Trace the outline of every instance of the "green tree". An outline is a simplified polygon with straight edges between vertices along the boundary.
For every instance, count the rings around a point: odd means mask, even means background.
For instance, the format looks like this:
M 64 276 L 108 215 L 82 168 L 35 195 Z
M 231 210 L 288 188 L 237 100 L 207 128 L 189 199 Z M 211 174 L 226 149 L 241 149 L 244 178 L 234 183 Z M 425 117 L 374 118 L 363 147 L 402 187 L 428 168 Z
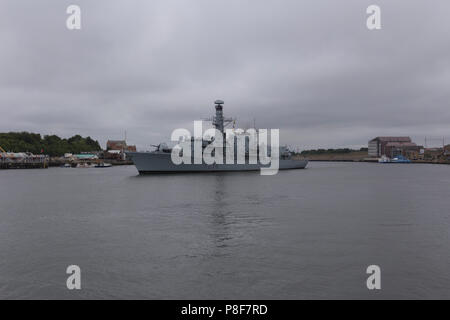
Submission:
M 0 146 L 7 151 L 12 152 L 30 152 L 37 154 L 43 153 L 52 156 L 61 156 L 67 153 L 76 153 L 97 151 L 101 151 L 101 148 L 98 142 L 90 137 L 84 138 L 79 135 L 76 135 L 68 139 L 63 139 L 55 135 L 46 135 L 42 138 L 40 134 L 24 132 L 10 132 L 8 133 L 0 133 Z

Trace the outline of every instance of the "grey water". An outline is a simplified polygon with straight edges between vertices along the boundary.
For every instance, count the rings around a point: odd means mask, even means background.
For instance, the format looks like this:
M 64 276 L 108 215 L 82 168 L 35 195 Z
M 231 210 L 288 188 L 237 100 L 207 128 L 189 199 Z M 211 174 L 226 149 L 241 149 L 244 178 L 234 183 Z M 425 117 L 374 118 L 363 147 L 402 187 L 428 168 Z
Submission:
M 133 166 L 98 169 L 64 169 L 0 171 L 0 299 L 339 299 L 413 299 L 450 298 L 450 167 L 440 165 L 345 163 L 311 163 L 306 170 L 281 171 L 277 176 L 262 176 L 255 172 L 139 176 Z M 366 267 L 377 264 L 381 269 L 381 291 L 369 291 L 366 286 Z M 70 265 L 80 265 L 82 289 L 70 291 L 66 287 L 66 268 Z

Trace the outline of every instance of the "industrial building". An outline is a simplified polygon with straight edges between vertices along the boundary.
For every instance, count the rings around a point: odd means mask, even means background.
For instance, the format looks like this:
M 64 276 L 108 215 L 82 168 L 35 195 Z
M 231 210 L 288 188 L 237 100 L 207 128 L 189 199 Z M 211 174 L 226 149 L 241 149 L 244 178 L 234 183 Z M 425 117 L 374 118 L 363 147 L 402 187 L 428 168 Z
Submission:
M 444 156 L 447 161 L 450 161 L 450 145 L 448 145 L 444 147 Z
M 419 155 L 423 149 L 423 147 L 413 143 L 410 137 L 378 137 L 369 141 L 368 146 L 368 151 L 369 157 L 375 157 L 379 158 L 385 156 L 392 158 L 401 155 L 406 157 L 409 159 L 417 159 Z
M 136 152 L 136 146 L 128 146 L 125 140 L 108 140 L 107 143 L 107 151 L 112 150 L 118 150 L 123 151 Z
M 107 143 L 107 147 L 105 152 L 104 153 L 104 158 L 107 159 L 125 160 L 126 158 L 125 152 L 136 152 L 137 150 L 136 146 L 128 146 L 125 140 L 108 140 Z

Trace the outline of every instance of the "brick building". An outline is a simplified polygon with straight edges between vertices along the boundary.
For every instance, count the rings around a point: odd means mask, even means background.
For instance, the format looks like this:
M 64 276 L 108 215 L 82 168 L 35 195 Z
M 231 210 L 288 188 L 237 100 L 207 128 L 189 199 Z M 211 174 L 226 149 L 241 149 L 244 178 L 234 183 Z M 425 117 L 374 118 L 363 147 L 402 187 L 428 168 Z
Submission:
M 117 150 L 124 151 L 135 152 L 136 150 L 136 146 L 128 146 L 125 140 L 108 140 L 107 143 L 107 147 L 106 149 L 107 151 L 112 150 Z
M 108 139 L 107 144 L 106 152 L 104 152 L 104 158 L 107 159 L 125 160 L 126 156 L 125 152 L 136 152 L 136 146 L 128 146 L 125 140 L 109 140 Z
M 406 148 L 411 149 L 418 146 L 413 143 L 410 137 L 378 137 L 369 141 L 368 145 L 368 149 L 369 157 L 379 157 L 386 156 L 391 157 L 392 155 L 391 153 L 400 149 Z

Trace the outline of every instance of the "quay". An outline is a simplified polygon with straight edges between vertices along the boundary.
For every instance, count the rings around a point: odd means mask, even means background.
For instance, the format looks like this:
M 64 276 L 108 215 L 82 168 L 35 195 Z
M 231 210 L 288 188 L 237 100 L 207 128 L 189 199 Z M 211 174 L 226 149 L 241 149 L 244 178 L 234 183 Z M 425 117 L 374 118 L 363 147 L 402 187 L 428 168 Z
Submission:
M 70 165 L 72 167 L 76 167 L 79 165 L 98 165 L 103 163 L 107 163 L 112 165 L 113 166 L 133 165 L 133 162 L 129 160 L 107 159 L 109 160 L 103 159 L 66 159 L 59 157 L 52 157 L 49 161 L 49 166 L 52 167 L 61 167 L 66 165 Z
M 49 167 L 49 157 L 42 155 L 35 155 L 27 153 L 0 153 L 0 169 L 45 169 Z

